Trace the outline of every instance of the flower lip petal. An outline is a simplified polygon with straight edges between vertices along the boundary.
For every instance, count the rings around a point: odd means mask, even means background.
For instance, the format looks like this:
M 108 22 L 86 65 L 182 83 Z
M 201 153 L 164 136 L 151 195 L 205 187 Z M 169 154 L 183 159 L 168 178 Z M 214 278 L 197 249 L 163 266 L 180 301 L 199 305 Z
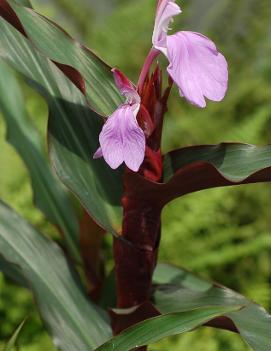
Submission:
M 128 109 L 125 117 L 126 117 L 125 125 L 126 131 L 123 138 L 124 156 L 124 161 L 128 168 L 135 172 L 138 171 L 144 159 L 145 155 L 145 150 L 146 144 L 145 135 L 143 131 L 138 124 L 136 117 L 138 113 L 140 108 L 140 104 L 136 104 L 132 106 L 130 110 Z
M 211 40 L 199 33 L 193 32 L 180 32 L 167 37 L 167 51 L 170 64 L 168 67 L 168 72 L 179 88 L 180 94 L 193 104 L 202 108 L 206 106 L 205 97 L 214 101 L 221 101 L 224 97 L 227 90 L 228 78 L 228 73 L 227 62 L 223 55 L 218 52 L 215 45 Z
M 139 109 L 139 105 L 135 105 L 123 104 L 108 118 L 103 128 L 99 138 L 103 157 L 112 169 L 116 169 L 118 167 L 124 162 L 132 170 L 137 172 L 144 159 L 145 153 L 145 136 L 143 131 L 139 126 L 136 119 L 136 115 Z M 101 154 L 98 149 L 96 153 Z
M 104 125 L 99 137 L 100 144 L 101 146 L 102 154 L 107 164 L 113 169 L 115 169 L 119 167 L 123 161 L 123 157 L 122 142 L 121 133 L 118 127 L 119 123 L 119 114 L 122 108 L 119 108 L 109 117 Z
M 141 99 L 135 87 L 131 82 L 121 71 L 113 67 L 112 72 L 114 76 L 115 83 L 121 94 L 126 97 L 126 103 L 120 105 L 106 121 L 99 136 L 100 147 L 97 150 L 93 156 L 93 158 L 103 157 L 106 162 L 112 169 L 116 169 L 124 162 L 132 170 L 136 172 L 140 168 L 145 156 L 145 150 L 146 144 L 145 135 L 138 123 L 136 118 L 140 108 Z

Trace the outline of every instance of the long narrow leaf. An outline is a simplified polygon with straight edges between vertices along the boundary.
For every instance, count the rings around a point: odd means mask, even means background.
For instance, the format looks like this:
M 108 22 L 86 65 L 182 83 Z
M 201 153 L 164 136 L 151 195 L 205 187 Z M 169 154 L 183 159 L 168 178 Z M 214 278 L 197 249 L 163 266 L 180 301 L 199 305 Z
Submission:
M 40 15 L 34 11 L 26 8 L 18 4 L 13 0 L 7 0 L 18 17 L 27 36 L 44 55 L 55 62 L 66 65 L 62 70 L 66 73 L 71 72 L 67 66 L 74 68 L 80 73 L 85 85 L 85 90 L 80 81 L 80 78 L 73 75 L 69 75 L 77 85 L 81 86 L 85 93 L 90 104 L 95 110 L 104 115 L 109 115 L 122 101 L 119 93 L 114 83 L 114 79 L 109 67 L 92 52 L 88 49 L 84 47 L 74 40 L 62 29 L 51 21 Z
M 27 7 L 32 8 L 31 2 L 28 0 L 19 0 L 19 3 L 24 6 Z
M 167 314 L 149 319 L 137 324 L 134 326 L 127 329 L 119 335 L 115 337 L 97 349 L 97 351 L 126 351 L 156 342 L 168 336 L 174 335 L 190 331 L 214 318 L 222 315 L 226 313 L 240 308 L 240 306 L 228 306 L 226 307 L 210 307 L 192 310 L 187 312 Z
M 0 110 L 2 110 L 7 127 L 7 140 L 12 144 L 23 160 L 28 168 L 31 180 L 34 197 L 34 202 L 50 221 L 58 226 L 64 234 L 69 251 L 75 257 L 79 260 L 79 227 L 74 209 L 71 201 L 58 180 L 54 177 L 50 168 L 38 133 L 31 123 L 26 112 L 25 103 L 18 83 L 8 65 L 0 60 Z
M 238 331 L 244 340 L 256 351 L 267 351 L 271 349 L 271 315 L 262 307 L 250 301 L 243 296 L 227 288 L 203 280 L 184 270 L 168 265 L 158 265 L 154 276 L 154 280 L 157 285 L 154 295 L 155 303 L 156 308 L 162 313 L 184 312 L 194 308 L 201 308 L 209 306 L 226 306 L 236 304 L 244 305 L 245 307 L 237 311 L 225 314 L 226 319 L 214 321 L 210 324 L 219 328 L 228 329 L 232 331 Z
M 209 145 L 193 146 L 175 150 L 164 156 L 164 183 L 159 183 L 151 182 L 141 177 L 137 174 L 131 175 L 131 186 L 142 189 L 140 196 L 164 205 L 176 198 L 186 194 L 210 188 L 271 181 L 271 145 L 263 146 L 258 146 L 246 144 L 230 143 L 223 143 L 216 145 Z
M 271 181 L 271 145 L 263 146 L 258 147 L 254 145 L 233 143 L 224 143 L 216 145 L 193 146 L 174 151 L 166 155 L 164 159 L 164 172 L 167 196 L 171 199 L 193 192 L 205 189 L 223 186 L 227 186 Z
M 64 351 L 72 351 L 76 350 L 85 351 L 89 351 L 93 350 L 108 339 L 111 334 L 111 329 L 104 312 L 87 300 L 74 269 L 66 259 L 59 247 L 54 243 L 40 234 L 19 216 L 7 206 L 0 202 L 0 262 L 4 256 L 5 263 L 9 262 L 10 266 L 19 267 L 29 284 L 32 290 L 42 316 L 50 334 L 53 336 L 53 340 L 58 349 Z
M 14 265 L 10 265 L 10 262 L 6 261 L 5 261 L 4 257 L 1 257 L 0 264 L 0 272 L 1 272 L 8 277 L 21 286 L 26 287 L 28 286 L 24 275 L 19 267 Z
M 22 329 L 25 324 L 26 320 L 24 320 L 21 323 L 14 332 L 10 339 L 5 346 L 3 350 L 4 351 L 12 351 L 15 346 L 18 339 L 20 333 Z
M 121 207 L 122 185 L 122 169 L 114 172 L 101 160 L 93 160 L 93 155 L 98 146 L 98 135 L 102 126 L 102 118 L 89 108 L 84 95 L 79 90 L 63 73 L 57 66 L 38 52 L 28 39 L 1 17 L 0 22 L 0 56 L 16 70 L 23 74 L 34 88 L 46 98 L 50 110 L 49 127 L 49 148 L 51 159 L 58 175 L 67 187 L 75 193 L 88 212 L 103 228 L 113 233 L 118 233 L 121 228 L 122 211 Z

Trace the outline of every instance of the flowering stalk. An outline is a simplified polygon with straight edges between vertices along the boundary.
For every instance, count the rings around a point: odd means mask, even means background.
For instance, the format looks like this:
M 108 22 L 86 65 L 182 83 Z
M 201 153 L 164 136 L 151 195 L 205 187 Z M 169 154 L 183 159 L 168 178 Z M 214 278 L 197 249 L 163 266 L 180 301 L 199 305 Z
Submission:
M 135 323 L 159 314 L 150 302 L 150 298 L 152 285 L 152 276 L 156 265 L 160 240 L 161 230 L 161 205 L 153 202 L 148 196 L 148 194 L 141 193 L 134 183 L 134 173 L 127 168 L 124 175 L 124 194 L 122 199 L 123 211 L 123 218 L 122 236 L 125 240 L 114 239 L 114 251 L 116 282 L 117 300 L 117 308 L 124 309 L 135 307 L 136 309 L 125 316 L 117 313 L 111 314 L 113 331 L 117 334 L 131 325 Z M 146 152 L 144 161 L 139 170 L 139 175 L 155 182 L 162 182 L 162 157 L 160 149 L 161 140 L 159 131 L 162 127 L 162 121 L 167 108 L 166 104 L 169 93 L 169 89 L 166 90 L 165 94 L 162 94 L 162 81 L 160 68 L 158 66 L 150 78 L 147 76 L 142 88 L 141 99 L 142 106 L 138 115 L 138 119 L 146 135 Z M 153 128 L 149 136 L 150 129 L 149 125 L 152 123 Z M 140 351 L 146 350 L 148 347 L 141 347 Z
M 143 86 L 146 78 L 149 73 L 150 69 L 151 66 L 156 57 L 160 54 L 159 50 L 152 48 L 147 56 L 144 64 L 141 71 L 138 81 L 137 87 L 139 94 L 142 92 Z
M 99 136 L 100 146 L 94 157 L 103 157 L 112 169 L 118 168 L 124 161 L 126 168 L 124 174 L 123 217 L 122 236 L 125 240 L 114 239 L 114 251 L 117 294 L 117 307 L 121 309 L 134 308 L 123 314 L 116 312 L 111 313 L 113 330 L 116 334 L 133 324 L 158 313 L 150 302 L 150 297 L 152 278 L 157 258 L 160 239 L 161 215 L 162 205 L 158 204 L 139 188 L 134 183 L 135 172 L 153 182 L 162 182 L 163 174 L 161 147 L 161 141 L 164 116 L 167 109 L 167 101 L 173 81 L 177 86 L 181 96 L 194 105 L 201 108 L 206 107 L 206 98 L 217 102 L 224 98 L 227 88 L 228 77 L 227 62 L 211 40 L 199 33 L 183 31 L 172 35 L 168 35 L 169 25 L 173 18 L 183 12 L 174 0 L 159 0 L 157 8 L 152 41 L 153 46 L 147 56 L 139 77 L 136 88 L 123 73 L 116 69 L 113 70 L 116 85 L 126 100 L 107 120 Z M 163 94 L 162 79 L 162 73 L 158 65 L 154 73 L 150 75 L 152 63 L 160 53 L 164 54 L 170 63 L 167 69 L 169 86 Z M 139 350 L 146 350 L 146 346 Z
M 149 300 L 152 276 L 156 263 L 157 254 L 160 238 L 160 220 L 161 208 L 152 204 L 136 198 L 136 189 L 132 190 L 128 189 L 129 183 L 129 171 L 125 174 L 126 182 L 126 189 L 122 201 L 124 211 L 123 230 L 122 235 L 130 244 L 118 239 L 114 239 L 114 254 L 116 266 L 117 296 L 117 308 L 128 308 L 140 305 Z

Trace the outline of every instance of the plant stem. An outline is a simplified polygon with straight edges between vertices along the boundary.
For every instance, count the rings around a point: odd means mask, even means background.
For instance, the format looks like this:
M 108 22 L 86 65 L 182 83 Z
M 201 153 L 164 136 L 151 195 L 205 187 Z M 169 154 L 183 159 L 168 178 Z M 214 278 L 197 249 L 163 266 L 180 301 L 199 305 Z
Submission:
M 113 332 L 116 336 L 123 330 L 143 320 L 159 315 L 160 313 L 151 302 L 152 282 L 153 273 L 156 265 L 160 241 L 161 229 L 161 214 L 163 203 L 157 201 L 156 197 L 149 188 L 153 182 L 161 182 L 163 177 L 163 163 L 161 151 L 161 135 L 164 115 L 167 109 L 167 101 L 170 89 L 169 86 L 163 95 L 162 88 L 162 75 L 158 65 L 154 72 L 148 77 L 151 65 L 154 59 L 159 55 L 159 50 L 151 49 L 142 68 L 138 83 L 138 89 L 141 96 L 141 103 L 148 113 L 154 125 L 154 130 L 146 139 L 145 159 L 138 173 L 131 172 L 127 167 L 124 174 L 124 193 L 122 199 L 123 215 L 122 236 L 125 240 L 114 239 L 113 247 L 115 264 L 117 307 L 123 309 L 135 308 L 129 311 L 112 310 L 110 314 Z M 138 349 L 138 351 L 147 351 L 147 345 Z M 145 183 L 144 179 L 150 181 Z
M 136 306 L 141 306 L 133 313 L 129 314 L 124 318 L 116 315 L 112 326 L 115 335 L 132 325 L 143 320 L 157 315 L 156 311 L 150 302 L 152 279 L 153 272 L 156 265 L 158 248 L 160 239 L 160 224 L 161 208 L 157 206 L 143 202 L 135 198 L 130 193 L 124 195 L 123 200 L 124 215 L 122 236 L 130 243 L 130 245 L 125 242 L 115 238 L 114 243 L 115 272 L 116 276 L 117 307 L 121 309 L 130 308 Z M 147 351 L 147 345 L 137 350 L 142 351 Z M 132 189 L 132 192 L 138 192 L 138 189 Z M 126 177 L 129 177 L 129 172 L 127 172 Z
M 149 72 L 151 66 L 156 57 L 158 57 L 160 53 L 157 49 L 153 48 L 152 48 L 147 56 L 141 71 L 138 81 L 137 87 L 139 94 L 142 92 L 143 86 L 146 78 Z
M 153 206 L 148 206 L 144 207 L 132 199 L 125 198 L 126 204 L 124 208 L 123 237 L 130 242 L 130 245 L 115 238 L 114 245 L 114 252 L 116 267 L 117 299 L 117 308 L 128 308 L 139 305 L 149 300 L 153 272 L 156 264 L 157 250 L 160 237 L 160 217 L 161 209 Z

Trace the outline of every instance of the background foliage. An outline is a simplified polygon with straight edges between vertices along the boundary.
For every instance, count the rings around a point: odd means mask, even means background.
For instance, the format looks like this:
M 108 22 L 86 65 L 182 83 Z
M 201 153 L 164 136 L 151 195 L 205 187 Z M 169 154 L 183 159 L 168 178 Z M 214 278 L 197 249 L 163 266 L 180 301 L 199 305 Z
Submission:
M 210 103 L 205 110 L 198 110 L 179 98 L 176 90 L 170 100 L 166 121 L 163 145 L 165 151 L 181 146 L 224 141 L 236 141 L 259 144 L 270 144 L 271 108 L 271 9 L 269 0 L 219 0 L 191 0 L 182 2 L 183 13 L 174 24 L 174 28 L 200 31 L 212 38 L 228 59 L 230 70 L 229 94 L 221 104 Z M 269 184 L 256 184 L 237 188 L 215 189 L 189 195 L 169 205 L 163 213 L 163 232 L 160 259 L 183 266 L 241 292 L 271 310 L 271 226 L 269 208 L 271 189 Z M 75 2 L 70 0 L 36 0 L 32 2 L 36 9 L 57 21 L 73 35 L 90 47 L 112 66 L 118 66 L 135 81 L 150 44 L 155 4 L 155 0 L 105 0 L 95 1 L 79 0 Z M 54 347 L 41 326 L 37 312 L 33 312 L 33 303 L 29 293 L 6 279 L 0 274 L 0 342 L 9 336 L 26 315 L 30 316 L 24 328 L 20 341 L 21 351 L 53 351 Z M 26 169 L 13 149 L 6 143 L 4 122 L 0 118 L 0 197 L 11 205 L 37 227 L 50 235 L 56 236 L 54 228 L 48 225 L 40 212 L 33 207 L 29 178 Z M 210 351 L 241 351 L 249 349 L 237 336 L 221 331 L 205 328 L 198 331 L 169 339 L 152 346 L 150 350 L 185 350 L 192 347 L 195 351 L 205 350 Z M 47 113 L 45 103 L 22 83 L 28 111 L 38 130 L 45 136 Z

